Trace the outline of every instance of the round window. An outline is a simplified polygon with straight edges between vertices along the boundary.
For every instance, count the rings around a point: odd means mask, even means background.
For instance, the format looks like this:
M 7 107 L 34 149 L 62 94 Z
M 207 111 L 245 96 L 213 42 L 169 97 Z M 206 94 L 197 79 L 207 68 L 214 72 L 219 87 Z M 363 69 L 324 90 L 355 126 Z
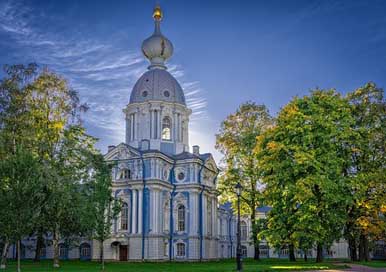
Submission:
M 164 91 L 164 95 L 165 97 L 169 97 L 170 95 L 169 91 Z
M 180 172 L 177 177 L 178 177 L 178 180 L 182 180 L 186 177 L 185 176 L 183 172 Z
M 143 91 L 142 94 L 143 97 L 147 97 L 148 93 L 147 91 Z

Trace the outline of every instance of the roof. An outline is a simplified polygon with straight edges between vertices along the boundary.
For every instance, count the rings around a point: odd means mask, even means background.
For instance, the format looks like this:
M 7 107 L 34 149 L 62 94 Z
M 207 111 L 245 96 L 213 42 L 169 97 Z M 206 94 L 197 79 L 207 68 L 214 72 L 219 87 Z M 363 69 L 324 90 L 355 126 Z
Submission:
M 135 151 L 140 154 L 157 153 L 161 154 L 173 160 L 177 160 L 194 159 L 199 159 L 204 162 L 206 162 L 212 156 L 211 153 L 206 153 L 197 155 L 186 151 L 175 155 L 167 153 L 162 152 L 156 149 L 141 150 L 141 149 L 133 147 L 132 146 L 125 143 L 121 143 L 121 144 L 114 147 L 114 149 L 121 145 L 123 145 Z M 107 155 L 110 151 L 109 152 L 104 155 Z
M 167 70 L 158 68 L 154 68 L 144 73 L 138 80 L 134 86 L 130 96 L 130 103 L 140 103 L 150 101 L 162 101 L 174 103 L 178 103 L 186 106 L 185 97 L 182 88 L 178 82 Z

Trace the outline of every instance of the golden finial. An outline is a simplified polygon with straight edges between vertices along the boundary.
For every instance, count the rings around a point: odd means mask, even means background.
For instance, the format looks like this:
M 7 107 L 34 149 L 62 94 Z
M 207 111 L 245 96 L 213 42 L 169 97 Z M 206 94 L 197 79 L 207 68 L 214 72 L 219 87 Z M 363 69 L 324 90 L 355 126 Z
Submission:
M 162 20 L 163 14 L 161 9 L 159 5 L 157 4 L 154 9 L 153 14 L 153 18 L 158 21 Z

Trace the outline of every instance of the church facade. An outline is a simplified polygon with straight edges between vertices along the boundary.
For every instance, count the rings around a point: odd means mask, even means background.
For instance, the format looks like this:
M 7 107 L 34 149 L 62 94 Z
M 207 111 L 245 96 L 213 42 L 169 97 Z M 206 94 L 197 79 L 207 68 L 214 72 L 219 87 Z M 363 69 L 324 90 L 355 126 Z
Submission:
M 216 180 L 218 170 L 212 155 L 208 153 L 201 153 L 198 146 L 193 146 L 193 153 L 189 152 L 189 118 L 191 111 L 186 105 L 184 93 L 179 83 L 167 70 L 165 62 L 173 54 L 173 44 L 161 33 L 160 26 L 163 12 L 157 6 L 153 14 L 155 25 L 154 33 L 142 43 L 142 52 L 150 63 L 148 70 L 138 80 L 132 90 L 129 103 L 124 110 L 126 125 L 126 141 L 116 146 L 110 146 L 105 156 L 106 162 L 114 162 L 115 167 L 112 172 L 114 197 L 122 199 L 123 205 L 121 213 L 113 225 L 112 236 L 104 245 L 106 259 L 125 260 L 135 260 L 204 259 L 217 258 L 217 203 Z M 95 248 L 93 258 L 98 258 L 99 249 Z

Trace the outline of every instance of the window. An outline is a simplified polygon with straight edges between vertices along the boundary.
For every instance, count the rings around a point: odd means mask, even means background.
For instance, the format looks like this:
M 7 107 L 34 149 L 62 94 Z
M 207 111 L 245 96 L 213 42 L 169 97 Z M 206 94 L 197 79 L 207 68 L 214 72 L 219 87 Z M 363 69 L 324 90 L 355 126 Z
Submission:
M 247 247 L 245 246 L 241 246 L 241 256 L 244 258 L 248 257 L 247 256 Z
M 128 169 L 125 169 L 121 170 L 120 174 L 119 179 L 130 179 L 131 177 L 131 171 Z
M 169 91 L 164 91 L 164 95 L 165 97 L 169 97 L 170 95 Z
M 281 256 L 288 256 L 289 255 L 289 251 L 288 247 L 282 247 L 284 248 L 280 249 L 279 254 Z
M 91 256 L 91 248 L 89 244 L 85 243 L 81 245 L 81 248 L 80 253 L 81 257 L 86 258 Z
M 164 117 L 162 123 L 162 140 L 171 140 L 171 119 L 168 117 Z
M 62 258 L 67 258 L 67 248 L 64 244 L 60 244 L 59 247 L 59 257 Z
M 243 220 L 240 224 L 240 231 L 241 229 L 240 237 L 241 235 L 241 240 L 245 240 L 243 241 L 247 240 L 247 236 L 248 232 L 247 229 L 247 225 Z
M 164 242 L 164 256 L 168 256 L 168 242 Z
M 182 205 L 181 204 L 178 208 L 178 231 L 185 231 L 185 207 Z
M 44 257 L 42 258 L 46 257 L 46 247 L 42 247 L 40 250 L 40 257 Z
M 260 255 L 264 257 L 268 257 L 269 255 L 269 247 L 266 245 L 261 245 L 259 246 L 260 254 Z
M 185 244 L 183 243 L 177 243 L 177 257 L 184 257 L 185 255 Z
M 123 230 L 127 230 L 128 228 L 128 207 L 127 203 L 123 203 L 121 211 L 121 229 Z
M 186 175 L 182 172 L 180 172 L 177 177 L 179 181 L 180 181 L 184 180 L 185 176 Z
M 142 94 L 143 97 L 147 97 L 148 93 L 147 91 L 143 91 Z M 147 81 L 148 81 L 148 80 L 147 79 Z

